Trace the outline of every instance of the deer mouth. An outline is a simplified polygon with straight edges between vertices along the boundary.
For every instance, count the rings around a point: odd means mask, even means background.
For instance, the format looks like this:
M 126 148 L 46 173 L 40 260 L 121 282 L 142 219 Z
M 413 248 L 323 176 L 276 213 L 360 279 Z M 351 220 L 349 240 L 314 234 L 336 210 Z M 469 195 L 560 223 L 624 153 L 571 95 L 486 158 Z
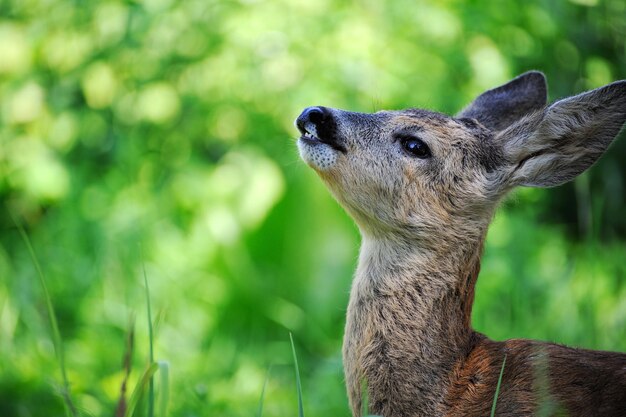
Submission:
M 326 145 L 337 151 L 344 153 L 346 153 L 345 147 L 334 141 L 326 139 L 323 139 L 317 136 L 313 133 L 306 131 L 301 134 L 300 140 L 303 142 L 314 146 L 320 144 Z

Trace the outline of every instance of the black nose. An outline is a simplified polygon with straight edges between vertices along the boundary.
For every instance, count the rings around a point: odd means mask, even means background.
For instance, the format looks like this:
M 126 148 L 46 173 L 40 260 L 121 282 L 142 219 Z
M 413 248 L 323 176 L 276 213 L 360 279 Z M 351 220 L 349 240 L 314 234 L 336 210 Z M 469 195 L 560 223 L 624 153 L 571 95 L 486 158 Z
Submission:
M 344 141 L 339 133 L 336 119 L 333 115 L 333 110 L 322 106 L 309 107 L 304 110 L 296 120 L 296 125 L 302 135 L 307 137 L 309 141 L 314 140 L 324 143 L 339 151 L 346 153 L 346 149 Z
M 321 107 L 308 107 L 299 116 L 296 121 L 296 125 L 301 132 L 305 133 L 306 130 L 305 127 L 307 123 L 312 123 L 317 126 L 324 123 L 325 119 L 327 118 L 328 112 L 325 108 Z

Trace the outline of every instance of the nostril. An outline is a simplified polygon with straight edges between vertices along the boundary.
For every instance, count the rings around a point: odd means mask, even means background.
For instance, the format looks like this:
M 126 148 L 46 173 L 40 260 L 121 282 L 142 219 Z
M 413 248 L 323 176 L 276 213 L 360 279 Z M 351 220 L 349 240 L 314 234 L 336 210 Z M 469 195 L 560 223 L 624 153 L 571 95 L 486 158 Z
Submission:
M 307 117 L 309 121 L 316 125 L 322 122 L 324 118 L 324 112 L 321 108 L 317 107 L 310 107 L 305 110 L 306 117 Z
M 305 126 L 307 123 L 311 123 L 315 125 L 319 125 L 324 121 L 325 117 L 325 109 L 318 107 L 308 107 L 303 111 L 297 119 L 296 122 L 297 127 L 302 131 L 305 130 Z

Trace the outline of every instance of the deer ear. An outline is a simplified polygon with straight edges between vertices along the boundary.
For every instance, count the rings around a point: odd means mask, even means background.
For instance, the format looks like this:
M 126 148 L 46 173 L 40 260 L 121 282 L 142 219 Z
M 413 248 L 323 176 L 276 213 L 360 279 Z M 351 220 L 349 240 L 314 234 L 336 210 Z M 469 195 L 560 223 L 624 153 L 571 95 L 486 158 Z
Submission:
M 460 118 L 474 118 L 486 127 L 494 131 L 501 131 L 525 115 L 544 107 L 547 101 L 547 85 L 545 76 L 539 71 L 528 71 L 505 84 L 485 92 L 479 96 L 469 105 L 456 116 Z
M 622 80 L 591 91 L 555 102 L 544 110 L 527 116 L 496 136 L 496 141 L 501 144 L 507 160 L 511 163 L 512 171 L 510 178 L 512 185 L 547 187 L 560 185 L 572 179 L 593 165 L 607 149 L 626 121 L 626 80 Z

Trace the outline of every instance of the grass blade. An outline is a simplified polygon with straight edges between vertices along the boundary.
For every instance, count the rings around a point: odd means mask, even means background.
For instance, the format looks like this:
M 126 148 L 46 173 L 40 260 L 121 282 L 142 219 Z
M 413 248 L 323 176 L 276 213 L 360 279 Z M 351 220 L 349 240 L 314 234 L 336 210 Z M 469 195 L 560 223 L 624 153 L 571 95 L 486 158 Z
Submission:
M 292 333 L 291 335 L 291 331 L 289 334 L 290 338 L 293 356 L 296 376 L 297 392 L 298 395 L 299 417 L 304 417 L 301 382 L 297 358 Z
M 131 318 L 130 321 L 126 344 L 126 349 L 124 354 L 123 363 L 124 377 L 120 389 L 120 398 L 119 398 L 115 413 L 115 417 L 122 417 L 125 415 L 127 406 L 126 398 L 126 394 L 128 382 L 132 368 L 132 358 L 134 346 L 134 318 Z
M 140 379 L 137 383 L 132 393 L 128 402 L 127 407 L 125 411 L 124 417 L 132 417 L 133 414 L 145 389 L 149 384 L 152 379 L 155 372 L 159 369 L 159 365 L 156 363 L 151 363 L 146 369 Z
M 262 390 L 259 402 L 259 406 L 256 415 L 256 417 L 261 417 L 262 415 L 264 400 L 266 388 L 269 381 L 270 372 L 271 372 L 272 365 L 270 364 L 267 371 L 263 386 L 262 385 Z
M 32 261 L 34 265 L 42 287 L 46 304 L 49 319 L 52 332 L 52 339 L 55 352 L 60 368 L 63 386 L 61 392 L 67 415 L 73 417 L 78 416 L 78 412 L 71 399 L 70 391 L 70 387 L 65 364 L 62 339 L 60 333 L 57 318 L 53 306 L 51 298 L 42 269 L 39 263 L 29 238 L 23 226 L 17 219 L 10 210 L 8 210 L 10 217 L 18 229 L 22 239 L 27 248 Z
M 159 414 L 160 417 L 165 417 L 167 413 L 167 409 L 169 398 L 169 363 L 165 361 L 158 361 L 157 363 L 159 367 L 160 379 L 160 391 Z
M 505 354 L 498 380 L 496 390 L 494 396 L 491 412 L 490 417 L 494 417 L 495 415 L 496 407 L 497 403 L 497 399 L 499 395 L 500 388 L 504 370 L 505 369 L 506 359 L 507 358 L 506 354 Z
M 148 322 L 149 340 L 149 363 L 154 364 L 153 335 L 153 330 L 151 310 L 150 298 L 148 282 L 143 253 L 140 246 L 141 255 L 142 259 L 142 265 L 145 288 L 146 295 L 147 311 Z M 154 404 L 155 400 L 154 391 L 154 380 L 151 376 L 149 382 L 148 413 L 148 417 L 154 417 Z

